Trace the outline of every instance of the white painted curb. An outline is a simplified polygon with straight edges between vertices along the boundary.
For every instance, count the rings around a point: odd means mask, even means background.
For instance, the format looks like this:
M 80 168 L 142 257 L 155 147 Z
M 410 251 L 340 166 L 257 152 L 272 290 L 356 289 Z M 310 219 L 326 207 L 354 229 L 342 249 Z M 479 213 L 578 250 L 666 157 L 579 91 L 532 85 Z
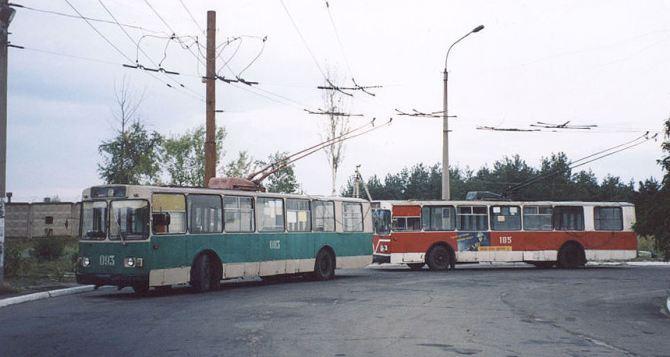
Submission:
M 94 285 L 87 285 L 75 287 L 41 292 L 8 298 L 0 300 L 0 308 L 12 305 L 33 301 L 62 296 L 76 294 L 90 291 L 94 290 Z

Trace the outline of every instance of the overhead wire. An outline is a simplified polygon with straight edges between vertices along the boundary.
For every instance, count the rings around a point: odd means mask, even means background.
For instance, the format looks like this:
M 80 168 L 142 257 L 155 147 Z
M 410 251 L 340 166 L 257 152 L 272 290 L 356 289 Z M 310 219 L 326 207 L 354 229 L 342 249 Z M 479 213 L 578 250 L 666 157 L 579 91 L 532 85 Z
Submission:
M 90 17 L 86 16 L 82 17 L 83 16 L 69 14 L 57 11 L 41 9 L 29 6 L 14 3 L 10 3 L 9 6 L 24 9 L 31 11 L 40 13 L 60 16 L 79 20 L 83 18 L 89 21 L 110 24 L 114 24 L 114 22 L 107 20 Z M 147 32 L 152 33 L 166 33 L 163 31 L 152 30 L 145 27 L 128 24 L 124 23 L 120 23 L 120 25 L 126 28 Z
M 92 28 L 106 43 L 107 43 L 114 49 L 123 57 L 125 58 L 131 63 L 134 61 L 128 56 L 115 45 L 87 19 L 81 14 L 77 8 L 75 8 L 69 0 L 63 0 Z M 151 73 L 144 71 L 142 72 L 159 81 L 171 88 L 175 88 L 165 81 Z
M 328 0 L 325 0 L 326 7 L 330 21 L 331 24 L 335 34 L 339 47 L 341 53 L 345 61 L 345 65 L 346 65 L 349 72 L 353 79 L 354 75 L 353 72 L 351 68 L 350 63 L 347 56 L 346 55 L 343 44 L 340 37 L 330 9 L 330 5 Z
M 202 27 L 195 19 L 193 15 L 189 9 L 183 1 L 184 0 L 179 0 L 179 1 L 189 16 L 192 21 L 200 31 L 201 33 L 206 34 L 205 30 Z
M 142 49 L 138 41 L 137 41 L 128 33 L 124 27 L 122 27 L 117 19 L 109 9 L 103 2 L 102 0 L 97 0 L 100 4 L 118 26 L 132 43 L 137 46 L 138 51 L 142 53 L 150 62 L 160 70 L 162 69 L 162 64 L 166 57 L 166 53 L 164 50 L 164 56 L 159 65 Z M 204 98 L 198 93 L 187 87 L 182 83 L 176 80 L 170 76 L 163 72 L 163 76 L 172 81 L 178 86 L 189 92 L 204 102 Z M 139 65 L 139 58 L 136 58 L 136 64 Z
M 279 0 L 282 6 L 290 20 L 294 28 L 298 34 L 303 44 L 309 53 L 314 63 L 319 71 L 326 81 L 330 82 L 329 81 L 328 77 L 325 72 L 322 68 L 313 52 L 309 46 L 298 26 L 284 2 L 284 0 Z
M 656 138 L 658 134 L 649 137 L 647 132 L 644 135 L 618 145 L 607 148 L 568 163 L 568 167 L 554 170 L 527 180 L 508 188 L 507 191 L 508 194 L 512 192 L 528 186 L 539 181 L 549 177 L 554 176 L 569 169 L 570 170 L 607 157 L 626 150 L 633 148 Z

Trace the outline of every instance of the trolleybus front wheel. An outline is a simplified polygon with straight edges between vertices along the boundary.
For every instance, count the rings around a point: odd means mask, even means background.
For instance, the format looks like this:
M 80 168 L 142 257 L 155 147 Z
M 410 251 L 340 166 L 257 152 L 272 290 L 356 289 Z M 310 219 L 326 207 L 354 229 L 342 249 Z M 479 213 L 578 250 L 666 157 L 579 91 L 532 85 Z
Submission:
M 427 259 L 427 263 L 430 270 L 437 271 L 447 271 L 450 265 L 450 252 L 444 245 L 439 245 L 434 247 L 429 251 Z
M 314 273 L 314 277 L 318 280 L 329 280 L 334 278 L 335 272 L 335 259 L 333 253 L 328 249 L 321 249 L 317 255 L 315 263 Z

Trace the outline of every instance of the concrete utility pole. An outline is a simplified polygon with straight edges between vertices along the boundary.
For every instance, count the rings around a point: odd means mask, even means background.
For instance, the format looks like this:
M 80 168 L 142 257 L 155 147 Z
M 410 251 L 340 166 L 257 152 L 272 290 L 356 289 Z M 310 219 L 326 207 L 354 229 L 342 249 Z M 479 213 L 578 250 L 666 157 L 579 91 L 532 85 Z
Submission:
M 0 0 L 0 285 L 4 284 L 4 249 L 5 227 L 5 210 L 6 182 L 6 154 L 7 132 L 7 92 L 8 70 L 8 29 L 16 10 L 8 6 L 8 0 Z
M 453 46 L 471 34 L 481 31 L 485 26 L 480 25 L 475 28 L 454 42 L 448 49 L 445 59 L 445 63 L 443 75 L 443 144 L 442 167 L 442 194 L 441 196 L 442 200 L 449 200 L 450 198 L 449 158 L 449 140 L 448 136 L 449 132 L 448 123 L 448 77 L 447 62 L 449 54 Z
M 210 179 L 216 176 L 216 143 L 215 138 L 216 134 L 215 111 L 215 83 L 216 81 L 215 74 L 216 25 L 216 11 L 207 11 L 207 30 L 206 75 L 206 129 L 205 152 L 205 187 L 207 187 Z

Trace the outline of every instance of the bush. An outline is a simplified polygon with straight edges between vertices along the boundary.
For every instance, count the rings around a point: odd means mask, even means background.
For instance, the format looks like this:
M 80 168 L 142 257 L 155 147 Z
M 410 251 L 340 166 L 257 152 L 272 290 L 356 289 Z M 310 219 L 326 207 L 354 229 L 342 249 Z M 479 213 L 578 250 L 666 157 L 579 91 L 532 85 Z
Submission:
M 33 254 L 38 260 L 43 261 L 47 260 L 50 261 L 55 260 L 62 257 L 65 246 L 65 238 L 54 238 L 50 237 L 48 238 L 43 238 L 36 240 L 33 251 Z

